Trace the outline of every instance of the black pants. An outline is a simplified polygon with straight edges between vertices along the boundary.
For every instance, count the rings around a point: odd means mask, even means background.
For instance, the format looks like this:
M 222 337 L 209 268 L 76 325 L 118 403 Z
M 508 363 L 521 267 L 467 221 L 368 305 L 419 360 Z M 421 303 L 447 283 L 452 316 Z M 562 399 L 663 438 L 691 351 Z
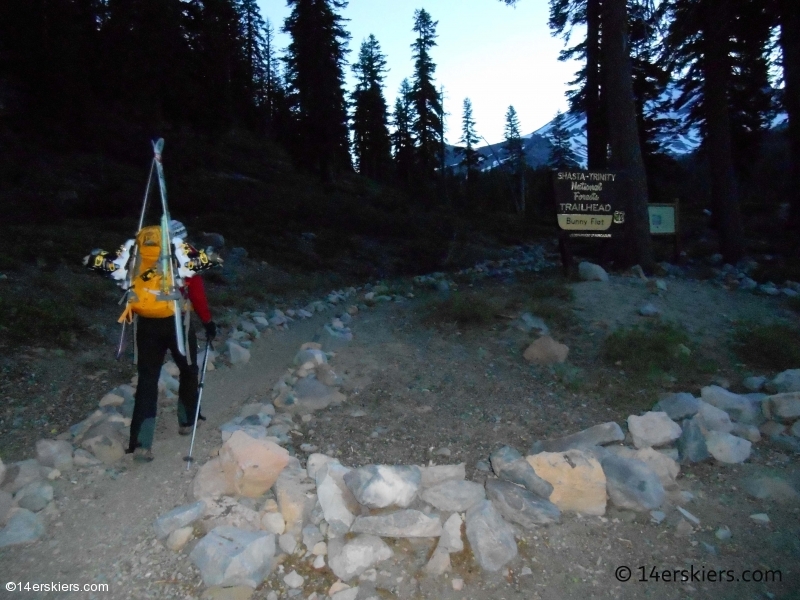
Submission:
M 198 395 L 197 339 L 193 325 L 189 327 L 187 351 L 191 359 L 191 366 L 179 352 L 175 332 L 174 318 L 148 318 L 138 317 L 136 342 L 138 349 L 138 381 L 130 430 L 129 453 L 137 447 L 152 448 L 157 411 L 158 383 L 167 350 L 171 353 L 172 358 L 180 370 L 178 418 L 180 426 L 194 426 Z

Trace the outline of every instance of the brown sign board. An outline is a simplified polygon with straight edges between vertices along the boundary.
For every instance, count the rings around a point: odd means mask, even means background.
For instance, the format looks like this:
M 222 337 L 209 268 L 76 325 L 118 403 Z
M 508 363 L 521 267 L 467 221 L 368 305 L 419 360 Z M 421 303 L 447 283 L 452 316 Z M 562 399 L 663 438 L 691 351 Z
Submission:
M 561 229 L 568 233 L 569 237 L 583 237 L 610 238 L 616 226 L 624 224 L 625 215 L 624 211 L 616 210 L 617 188 L 620 176 L 616 173 L 596 171 L 570 170 L 558 170 L 553 172 L 553 180 L 558 224 Z

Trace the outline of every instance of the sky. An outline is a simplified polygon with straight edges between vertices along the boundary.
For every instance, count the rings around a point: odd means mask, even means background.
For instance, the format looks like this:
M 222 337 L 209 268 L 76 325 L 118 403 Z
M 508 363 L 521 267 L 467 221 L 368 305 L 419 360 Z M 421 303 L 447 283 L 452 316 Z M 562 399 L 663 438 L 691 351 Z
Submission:
M 340 14 L 349 21 L 344 26 L 351 35 L 349 62 L 356 60 L 360 45 L 370 34 L 374 34 L 387 58 L 388 71 L 385 82 L 385 96 L 391 111 L 402 79 L 413 75 L 412 44 L 416 36 L 412 29 L 414 10 L 424 8 L 437 22 L 437 46 L 430 52 L 436 67 L 436 87 L 445 86 L 446 136 L 448 143 L 457 144 L 460 137 L 464 98 L 470 98 L 478 134 L 490 143 L 502 142 L 506 112 L 509 105 L 513 105 L 518 115 L 523 136 L 549 123 L 558 111 L 567 111 L 566 91 L 580 65 L 574 62 L 558 62 L 558 54 L 564 48 L 563 40 L 551 36 L 548 26 L 549 4 L 548 0 L 519 0 L 516 7 L 509 7 L 499 0 L 349 0 L 349 6 Z M 280 31 L 289 12 L 285 0 L 258 0 L 264 17 L 271 21 L 276 31 L 276 44 L 281 50 L 288 46 L 290 38 Z M 353 88 L 353 76 L 348 70 L 348 92 Z

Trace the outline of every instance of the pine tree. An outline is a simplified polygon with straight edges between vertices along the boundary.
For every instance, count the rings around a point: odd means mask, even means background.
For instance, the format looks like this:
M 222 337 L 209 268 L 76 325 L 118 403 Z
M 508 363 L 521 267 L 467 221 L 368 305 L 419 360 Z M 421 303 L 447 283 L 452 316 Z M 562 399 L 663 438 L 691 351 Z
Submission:
M 403 79 L 394 105 L 393 120 L 394 131 L 391 136 L 392 140 L 392 147 L 395 171 L 398 180 L 405 185 L 409 185 L 413 173 L 415 157 L 415 146 L 412 128 L 414 117 L 414 108 L 412 100 L 412 88 L 408 79 Z
M 765 89 L 767 65 L 764 56 L 771 29 L 769 21 L 753 17 L 750 11 L 755 7 L 747 0 L 705 0 L 694 2 L 674 0 L 666 5 L 665 18 L 669 27 L 664 43 L 665 53 L 679 77 L 678 83 L 682 91 L 676 106 L 690 106 L 688 123 L 699 124 L 703 139 L 702 151 L 708 156 L 713 217 L 720 234 L 721 251 L 727 262 L 735 264 L 743 254 L 744 228 L 740 211 L 740 182 L 735 165 L 747 163 L 758 140 L 758 131 L 764 127 L 771 109 L 768 89 Z
M 465 171 L 466 180 L 468 184 L 476 177 L 479 160 L 479 155 L 475 148 L 480 139 L 476 131 L 476 125 L 473 114 L 472 104 L 470 98 L 465 98 L 463 102 L 462 127 L 462 134 L 459 141 L 464 146 L 457 148 L 457 152 L 463 157 L 459 164 Z
M 509 106 L 505 116 L 506 120 L 504 131 L 504 135 L 505 141 L 504 148 L 508 156 L 508 166 L 519 188 L 519 194 L 514 194 L 514 201 L 516 210 L 519 215 L 525 213 L 525 196 L 524 187 L 525 183 L 524 176 L 526 161 L 523 142 L 521 138 L 520 126 L 517 112 L 513 106 Z
M 414 73 L 412 83 L 412 96 L 415 112 L 412 128 L 415 135 L 417 167 L 423 182 L 432 180 L 439 162 L 437 158 L 441 150 L 441 146 L 443 109 L 440 96 L 436 89 L 434 82 L 435 65 L 430 54 L 431 49 L 436 46 L 436 27 L 439 22 L 433 21 L 429 13 L 423 9 L 415 10 L 413 31 L 419 34 L 412 46 L 414 62 Z
M 388 119 L 388 109 L 383 93 L 383 82 L 386 71 L 386 58 L 382 53 L 378 42 L 373 34 L 361 44 L 358 61 L 352 67 L 357 79 L 356 87 L 352 95 L 352 101 L 354 109 L 352 124 L 353 136 L 353 152 L 358 171 L 364 175 L 377 179 L 383 179 L 387 177 L 391 160 L 391 144 L 387 125 Z
M 635 97 L 633 92 L 630 47 L 628 39 L 628 17 L 626 0 L 604 0 L 602 9 L 603 35 L 603 69 L 608 118 L 611 168 L 627 174 L 620 184 L 626 223 L 617 245 L 619 263 L 639 264 L 646 272 L 651 272 L 654 265 L 651 236 L 649 230 L 647 175 L 642 154 L 638 129 Z
M 264 33 L 265 25 L 256 0 L 236 0 L 236 6 L 239 22 L 239 46 L 241 54 L 241 81 L 237 82 L 241 93 L 241 106 L 238 112 L 248 116 L 247 121 L 253 125 L 257 121 L 256 113 L 266 104 L 263 96 L 264 82 L 266 78 L 264 49 L 265 45 Z
M 344 20 L 338 12 L 347 6 L 346 0 L 287 0 L 292 12 L 285 22 L 283 30 L 293 38 L 287 50 L 286 60 L 289 83 L 288 95 L 297 122 L 297 139 L 296 156 L 328 181 L 338 172 L 351 169 L 347 121 L 347 105 L 344 89 L 344 68 L 347 41 L 350 37 L 343 27 Z
M 777 20 L 780 26 L 780 44 L 782 52 L 782 67 L 785 85 L 783 105 L 788 115 L 788 131 L 790 154 L 790 174 L 789 197 L 791 207 L 789 224 L 796 234 L 800 234 L 800 12 L 796 0 L 779 0 Z
M 281 77 L 274 38 L 274 29 L 270 20 L 265 19 L 262 29 L 262 41 L 261 54 L 262 64 L 259 70 L 260 75 L 258 101 L 263 113 L 266 124 L 268 130 L 274 133 L 276 125 L 276 120 L 280 119 L 279 113 L 283 98 L 285 94 L 281 82 Z
M 550 141 L 552 145 L 548 159 L 547 166 L 553 169 L 570 169 L 577 168 L 578 164 L 570 143 L 570 135 L 565 126 L 565 118 L 562 112 L 559 111 L 553 121 Z

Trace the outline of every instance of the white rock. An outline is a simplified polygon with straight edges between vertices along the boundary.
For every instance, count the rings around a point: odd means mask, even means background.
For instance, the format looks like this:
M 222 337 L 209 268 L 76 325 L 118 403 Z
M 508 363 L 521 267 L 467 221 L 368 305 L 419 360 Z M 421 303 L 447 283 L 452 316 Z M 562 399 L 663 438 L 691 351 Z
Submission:
M 407 509 L 396 512 L 372 516 L 360 516 L 356 518 L 351 527 L 351 532 L 364 533 L 385 537 L 413 538 L 418 537 L 439 537 L 442 532 L 441 522 L 437 515 L 429 516 L 417 510 Z
M 316 473 L 317 493 L 319 501 L 324 513 L 325 519 L 334 532 L 343 534 L 349 530 L 355 519 L 356 513 L 360 511 L 357 501 L 344 482 L 344 476 L 351 470 L 336 461 L 332 461 L 320 468 Z
M 256 588 L 265 580 L 273 565 L 275 550 L 275 535 L 264 532 L 252 532 L 229 527 L 216 527 L 198 543 L 189 555 L 190 559 L 200 571 L 205 586 L 217 585 L 227 587 L 240 585 Z
M 284 552 L 289 555 L 293 554 L 297 547 L 297 540 L 293 535 L 289 534 L 284 534 L 279 536 L 278 541 L 280 549 Z
M 187 526 L 203 516 L 206 510 L 206 501 L 200 500 L 191 504 L 179 506 L 158 517 L 153 524 L 154 530 L 158 539 L 163 539 L 170 535 L 173 531 Z
M 700 401 L 700 407 L 698 411 L 700 422 L 705 428 L 712 431 L 716 431 L 724 433 L 730 433 L 733 429 L 733 424 L 728 413 L 704 401 Z
M 628 417 L 628 427 L 633 439 L 633 443 L 638 448 L 667 445 L 680 437 L 682 432 L 680 425 L 671 420 L 665 412 L 648 412 L 641 416 L 632 415 Z
M 40 464 L 52 467 L 64 472 L 70 470 L 73 466 L 73 460 L 72 456 L 74 450 L 72 446 L 69 442 L 60 440 L 54 440 L 42 439 L 37 441 L 36 446 L 37 459 Z
M 312 564 L 313 567 L 318 570 L 323 568 L 326 566 L 325 557 L 322 555 L 318 555 L 315 559 Z
M 735 464 L 744 462 L 750 456 L 751 446 L 751 442 L 727 433 L 723 433 L 714 431 L 710 431 L 706 437 L 706 442 L 708 449 L 712 456 L 721 462 Z
M 235 365 L 240 364 L 247 364 L 250 360 L 250 351 L 234 341 L 229 340 L 227 344 L 231 363 Z
M 281 513 L 267 512 L 261 518 L 261 523 L 264 530 L 279 536 L 284 533 L 286 524 Z
M 601 266 L 585 261 L 579 264 L 578 270 L 579 278 L 584 281 L 595 281 L 608 282 L 609 278 L 607 273 Z
M 291 588 L 298 588 L 302 587 L 305 581 L 303 577 L 296 572 L 296 570 L 294 570 L 282 578 L 285 584 Z
M 422 492 L 421 499 L 440 510 L 448 512 L 461 512 L 465 511 L 475 504 L 486 498 L 484 487 L 475 482 L 450 480 L 431 487 Z
M 476 559 L 482 569 L 492 572 L 499 571 L 503 566 L 516 557 L 518 551 L 513 529 L 509 524 L 505 522 L 489 500 L 484 500 L 475 505 L 468 511 L 466 517 L 466 534 Z
M 763 513 L 751 514 L 749 518 L 758 523 L 763 524 L 767 524 L 771 522 L 767 514 Z
M 421 478 L 420 489 L 428 488 L 449 480 L 464 480 L 466 476 L 466 463 L 462 463 L 454 465 L 450 465 L 420 466 Z
M 360 504 L 372 509 L 385 508 L 392 505 L 404 508 L 410 505 L 416 496 L 420 485 L 421 477 L 419 468 L 415 466 L 368 465 L 345 473 L 343 480 Z
M 459 513 L 453 513 L 445 522 L 439 544 L 447 549 L 451 553 L 457 553 L 463 551 L 464 547 L 461 531 L 463 520 Z
M 175 552 L 179 552 L 186 545 L 193 535 L 193 528 L 187 526 L 171 532 L 167 538 L 165 543 L 167 547 Z
M 329 557 L 329 565 L 335 575 L 344 581 L 352 579 L 382 561 L 389 559 L 393 554 L 391 548 L 377 536 L 369 535 L 360 535 L 344 544 L 340 551 Z

